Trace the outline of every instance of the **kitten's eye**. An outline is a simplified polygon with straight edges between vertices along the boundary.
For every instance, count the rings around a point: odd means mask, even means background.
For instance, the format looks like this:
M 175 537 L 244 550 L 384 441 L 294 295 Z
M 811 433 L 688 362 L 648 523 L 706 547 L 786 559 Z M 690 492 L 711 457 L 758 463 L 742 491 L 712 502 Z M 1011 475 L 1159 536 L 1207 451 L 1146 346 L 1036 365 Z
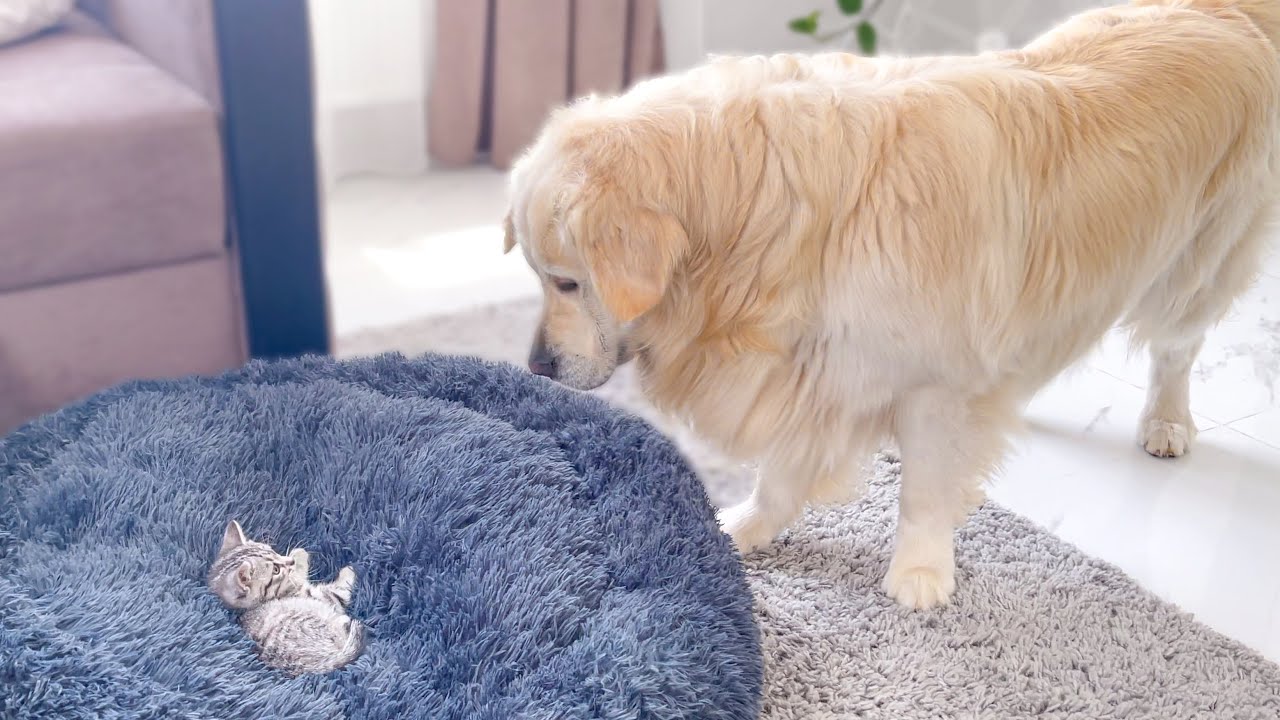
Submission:
M 281 566 L 277 565 L 273 567 L 273 575 L 279 575 L 281 571 Z
M 579 289 L 579 285 L 577 282 L 567 278 L 553 277 L 551 280 L 556 289 L 563 293 L 570 293 Z

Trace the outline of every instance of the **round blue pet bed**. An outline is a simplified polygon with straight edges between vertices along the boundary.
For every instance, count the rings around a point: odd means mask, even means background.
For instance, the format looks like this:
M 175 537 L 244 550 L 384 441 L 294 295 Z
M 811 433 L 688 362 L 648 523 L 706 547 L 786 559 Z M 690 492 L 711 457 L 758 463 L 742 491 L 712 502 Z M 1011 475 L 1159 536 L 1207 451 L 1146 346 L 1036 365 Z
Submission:
M 671 444 L 641 421 L 510 367 L 457 358 L 388 356 L 354 363 L 314 359 L 254 364 L 219 378 L 127 384 L 35 422 L 0 440 L 0 717 L 45 718 L 535 718 L 753 718 L 759 710 L 762 664 L 745 576 L 696 479 Z M 229 518 L 278 548 L 305 547 L 312 553 L 312 578 L 329 579 L 347 563 L 360 574 L 351 611 L 369 627 L 366 651 L 355 663 L 332 674 L 290 678 L 259 663 L 250 640 L 205 587 L 204 575 Z

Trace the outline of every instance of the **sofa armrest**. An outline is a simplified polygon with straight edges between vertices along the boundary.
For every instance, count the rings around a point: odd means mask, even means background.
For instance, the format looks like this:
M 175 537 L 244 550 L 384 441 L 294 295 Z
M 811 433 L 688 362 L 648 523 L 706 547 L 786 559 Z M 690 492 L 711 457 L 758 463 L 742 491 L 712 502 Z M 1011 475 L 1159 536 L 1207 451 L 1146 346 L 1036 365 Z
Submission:
M 217 109 L 221 110 L 221 93 L 213 7 L 214 0 L 80 0 L 79 5 L 110 28 L 118 37 L 202 96 Z

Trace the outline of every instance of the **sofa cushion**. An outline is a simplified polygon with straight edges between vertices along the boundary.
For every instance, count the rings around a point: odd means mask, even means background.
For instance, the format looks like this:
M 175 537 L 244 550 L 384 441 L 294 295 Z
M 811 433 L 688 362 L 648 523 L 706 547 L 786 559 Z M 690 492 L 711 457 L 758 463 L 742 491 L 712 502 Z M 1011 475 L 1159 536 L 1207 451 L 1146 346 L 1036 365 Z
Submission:
M 234 257 L 223 256 L 91 279 L 0 294 L 0 437 L 25 421 L 89 393 L 126 380 L 215 373 L 244 363 L 246 355 Z M 0 717 L 6 717 L 4 698 L 0 690 Z M 4 664 L 0 663 L 0 689 L 5 686 Z
M 0 291 L 214 255 L 224 251 L 226 238 L 221 147 L 217 115 L 206 100 L 80 16 L 64 29 L 0 51 Z

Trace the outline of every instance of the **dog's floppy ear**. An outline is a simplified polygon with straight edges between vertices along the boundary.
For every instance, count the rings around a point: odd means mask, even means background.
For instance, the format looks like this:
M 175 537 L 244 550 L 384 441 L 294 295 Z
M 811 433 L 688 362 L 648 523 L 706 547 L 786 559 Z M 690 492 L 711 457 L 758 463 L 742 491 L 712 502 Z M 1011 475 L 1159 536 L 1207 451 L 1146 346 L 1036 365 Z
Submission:
M 654 308 L 662 299 L 673 274 L 688 248 L 688 238 L 682 225 L 671 214 L 638 205 L 627 198 L 616 186 L 585 190 L 571 212 L 571 231 L 581 252 L 594 287 L 606 308 L 618 322 L 627 323 Z
M 507 254 L 516 246 L 516 238 L 512 215 L 511 211 L 508 211 L 503 221 L 504 237 L 504 244 L 503 253 Z

